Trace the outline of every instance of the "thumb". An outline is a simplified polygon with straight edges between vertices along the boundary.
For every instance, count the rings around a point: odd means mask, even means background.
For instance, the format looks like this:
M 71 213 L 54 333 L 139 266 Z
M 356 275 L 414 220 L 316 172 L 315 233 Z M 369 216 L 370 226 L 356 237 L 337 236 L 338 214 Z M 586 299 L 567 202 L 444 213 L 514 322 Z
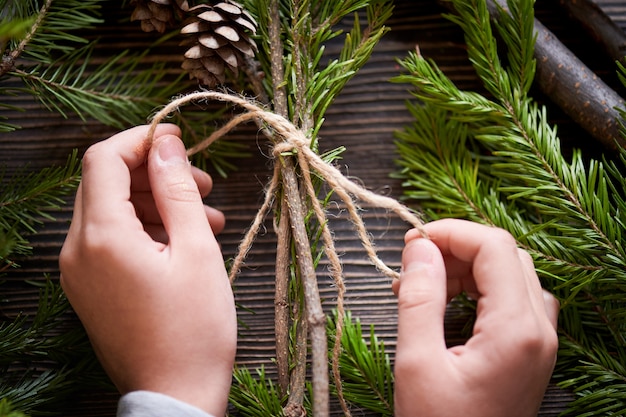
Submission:
M 198 234 L 206 236 L 202 228 L 206 227 L 210 234 L 210 229 L 201 195 L 193 176 L 183 143 L 176 135 L 165 135 L 155 139 L 148 157 L 148 170 L 153 198 L 169 240 L 172 244 L 180 237 L 182 241 Z
M 444 261 L 439 249 L 431 240 L 421 238 L 411 240 L 406 244 L 402 256 L 402 270 L 398 292 L 398 329 L 397 352 L 398 356 L 404 355 L 410 361 L 432 361 L 434 355 L 446 350 L 444 335 L 444 318 L 447 301 L 446 274 Z

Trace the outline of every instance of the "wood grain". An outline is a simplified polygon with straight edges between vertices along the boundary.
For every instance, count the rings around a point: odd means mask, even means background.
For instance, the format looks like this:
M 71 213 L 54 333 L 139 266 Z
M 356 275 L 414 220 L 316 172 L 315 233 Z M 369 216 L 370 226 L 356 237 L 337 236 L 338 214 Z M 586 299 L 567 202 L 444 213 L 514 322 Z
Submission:
M 397 0 L 390 26 L 392 30 L 378 46 L 371 60 L 347 86 L 331 107 L 321 133 L 321 147 L 325 150 L 346 146 L 340 165 L 344 173 L 373 191 L 400 198 L 403 184 L 389 175 L 397 169 L 394 132 L 412 122 L 404 102 L 411 98 L 406 86 L 388 83 L 400 71 L 397 61 L 418 44 L 423 55 L 432 58 L 461 88 L 482 90 L 466 58 L 462 35 L 456 27 L 441 17 L 442 10 L 434 0 Z M 62 163 L 73 147 L 83 151 L 92 143 L 107 137 L 115 131 L 95 122 L 65 119 L 42 108 L 28 96 L 16 96 L 11 103 L 28 109 L 25 113 L 0 112 L 24 128 L 14 133 L 0 135 L 0 160 L 9 174 L 26 165 L 31 169 Z M 237 363 L 254 368 L 263 365 L 273 373 L 274 341 L 273 319 L 274 261 L 275 239 L 271 219 L 267 219 L 264 231 L 258 238 L 235 285 L 236 302 L 241 306 L 239 317 L 246 327 L 241 326 Z M 343 264 L 347 286 L 347 307 L 367 326 L 373 324 L 390 353 L 394 353 L 396 329 L 396 304 L 388 279 L 377 272 L 366 258 L 352 227 L 340 205 L 330 208 L 331 223 Z M 253 156 L 236 162 L 240 168 L 225 178 L 215 177 L 215 186 L 208 202 L 224 212 L 228 224 L 219 238 L 226 259 L 233 257 L 244 232 L 252 221 L 263 198 L 263 188 L 272 172 L 267 143 L 253 126 L 239 128 L 227 138 L 245 145 Z M 10 271 L 3 286 L 0 314 L 11 317 L 20 312 L 32 313 L 36 307 L 37 290 L 23 281 L 43 279 L 45 273 L 58 278 L 57 258 L 71 217 L 71 209 L 69 205 L 55 214 L 57 221 L 45 222 L 39 233 L 32 236 L 33 256 L 19 260 L 21 268 Z M 594 55 L 592 44 L 565 18 L 556 1 L 538 1 L 537 16 L 580 56 L 590 60 L 590 66 L 613 85 L 617 85 L 608 59 Z M 398 268 L 406 225 L 389 213 L 363 205 L 363 214 L 381 256 L 391 267 Z M 102 38 L 98 53 L 104 56 L 111 51 L 129 48 L 141 50 L 151 41 L 151 37 L 140 33 L 135 25 L 116 21 L 121 16 L 114 1 L 109 9 L 105 9 L 108 25 L 96 35 Z M 63 416 L 114 416 L 117 394 L 107 391 L 90 391 L 68 405 Z M 562 112 L 551 106 L 551 117 L 559 124 L 564 147 L 583 146 L 589 142 Z M 557 416 L 572 398 L 570 394 L 551 386 L 546 395 L 540 416 Z M 462 343 L 465 320 L 456 308 L 449 308 L 447 324 L 449 344 Z M 620 27 L 626 26 L 626 2 L 606 0 L 598 2 Z M 326 311 L 334 307 L 335 291 L 322 263 L 320 289 Z M 176 66 L 181 61 L 174 45 L 167 45 L 156 58 Z M 329 56 L 337 52 L 337 44 L 328 47 Z M 587 152 L 594 157 L 599 152 L 595 146 Z M 546 99 L 537 91 L 538 100 Z

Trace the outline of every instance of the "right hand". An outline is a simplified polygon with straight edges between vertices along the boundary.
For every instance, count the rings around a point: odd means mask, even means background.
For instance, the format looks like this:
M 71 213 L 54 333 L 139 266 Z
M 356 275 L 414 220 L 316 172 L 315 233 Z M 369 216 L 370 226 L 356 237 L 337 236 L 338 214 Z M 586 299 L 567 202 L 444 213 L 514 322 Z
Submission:
M 555 364 L 558 341 L 555 331 L 559 306 L 557 300 L 542 289 L 529 254 L 518 248 L 513 237 L 506 231 L 466 221 L 448 219 L 429 223 L 424 227 L 430 239 L 421 238 L 415 229 L 406 233 L 401 278 L 392 285 L 398 297 L 399 322 L 395 370 L 395 415 L 399 417 L 415 416 L 424 417 L 536 417 Z M 463 345 L 447 348 L 444 336 L 444 315 L 447 302 L 463 290 L 477 300 L 477 317 L 471 338 Z

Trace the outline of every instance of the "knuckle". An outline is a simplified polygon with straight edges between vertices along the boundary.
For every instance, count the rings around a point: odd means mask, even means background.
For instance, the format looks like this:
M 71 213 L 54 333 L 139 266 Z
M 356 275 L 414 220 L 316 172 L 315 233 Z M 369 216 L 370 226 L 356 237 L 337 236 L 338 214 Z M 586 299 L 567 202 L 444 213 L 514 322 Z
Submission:
M 529 265 L 533 265 L 534 263 L 532 256 L 526 251 L 522 249 L 518 249 L 518 253 L 521 261 L 522 261 L 523 264 Z
M 490 234 L 491 232 L 491 238 L 496 244 L 501 245 L 512 246 L 517 247 L 517 242 L 513 235 L 505 229 L 499 228 L 492 228 Z
M 174 201 L 183 202 L 200 202 L 201 199 L 197 185 L 193 181 L 189 181 L 186 177 L 180 177 L 172 180 L 166 184 L 167 197 Z
M 88 169 L 97 158 L 98 160 L 100 153 L 100 148 L 102 147 L 101 143 L 97 143 L 92 145 L 87 149 L 83 155 L 82 160 L 83 169 Z
M 517 344 L 521 351 L 525 352 L 528 356 L 549 358 L 554 356 L 558 349 L 559 343 L 556 331 L 549 323 L 535 323 L 532 325 L 528 325 L 526 332 L 517 332 L 518 336 Z
M 545 340 L 545 345 L 546 353 L 553 356 L 556 355 L 559 348 L 559 338 L 557 333 L 550 323 L 548 323 L 546 335 Z

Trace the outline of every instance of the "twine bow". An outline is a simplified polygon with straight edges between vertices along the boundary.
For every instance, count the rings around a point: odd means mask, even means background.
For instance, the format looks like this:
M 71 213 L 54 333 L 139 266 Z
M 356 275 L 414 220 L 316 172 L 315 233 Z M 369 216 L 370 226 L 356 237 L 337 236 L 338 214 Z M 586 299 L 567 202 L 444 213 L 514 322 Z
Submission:
M 371 261 L 382 273 L 391 278 L 398 278 L 399 274 L 387 266 L 377 255 L 362 219 L 358 213 L 358 208 L 350 194 L 359 200 L 367 202 L 376 207 L 392 211 L 405 221 L 420 231 L 423 236 L 427 235 L 423 228 L 423 223 L 417 213 L 392 198 L 377 194 L 349 180 L 335 167 L 327 163 L 308 146 L 310 142 L 302 131 L 298 129 L 289 121 L 283 117 L 270 111 L 265 110 L 248 99 L 239 96 L 213 91 L 198 91 L 173 100 L 153 117 L 147 137 L 152 140 L 157 126 L 171 113 L 187 103 L 202 100 L 214 100 L 228 102 L 239 106 L 248 111 L 235 117 L 204 140 L 188 149 L 187 154 L 191 156 L 205 149 L 237 126 L 251 120 L 262 120 L 284 140 L 275 144 L 273 151 L 275 157 L 292 151 L 297 156 L 299 165 L 306 178 L 307 191 L 313 202 L 318 201 L 310 177 L 310 168 L 314 169 L 331 187 L 346 205 L 350 218 L 355 225 L 357 233 Z M 234 280 L 271 204 L 279 182 L 278 174 L 276 170 L 265 192 L 265 200 L 250 228 L 241 243 L 230 274 L 230 281 Z M 316 210 L 316 215 L 321 225 L 326 224 L 326 215 Z

